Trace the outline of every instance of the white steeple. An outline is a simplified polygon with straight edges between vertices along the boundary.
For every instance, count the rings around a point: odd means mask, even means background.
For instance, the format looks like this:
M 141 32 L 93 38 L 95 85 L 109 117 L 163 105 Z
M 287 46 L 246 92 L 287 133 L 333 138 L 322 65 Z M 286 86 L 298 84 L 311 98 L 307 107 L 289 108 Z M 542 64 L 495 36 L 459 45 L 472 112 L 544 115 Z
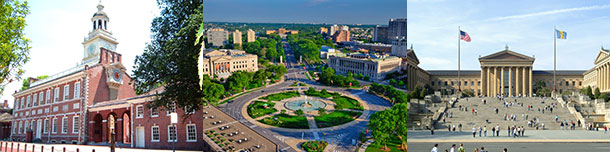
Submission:
M 91 19 L 92 25 L 92 30 L 84 40 L 83 44 L 84 48 L 83 57 L 83 62 L 87 62 L 89 61 L 98 59 L 99 57 L 100 48 L 104 48 L 108 50 L 115 51 L 116 53 L 116 47 L 118 44 L 117 40 L 113 37 L 112 32 L 108 31 L 109 18 L 107 14 L 103 10 L 105 5 L 102 5 L 100 0 L 100 2 L 97 6 L 97 12 L 94 13 Z

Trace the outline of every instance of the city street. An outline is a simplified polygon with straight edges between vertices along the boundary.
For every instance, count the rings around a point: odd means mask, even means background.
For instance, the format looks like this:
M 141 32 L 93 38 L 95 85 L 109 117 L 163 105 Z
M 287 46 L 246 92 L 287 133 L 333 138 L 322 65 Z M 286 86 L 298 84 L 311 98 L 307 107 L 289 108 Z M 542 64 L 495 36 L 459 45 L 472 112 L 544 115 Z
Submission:
M 367 118 L 374 112 L 386 109 L 391 107 L 389 102 L 376 96 L 366 93 L 365 91 L 325 86 L 318 83 L 312 80 L 307 79 L 304 72 L 306 72 L 302 67 L 298 66 L 297 60 L 289 47 L 285 47 L 287 59 L 288 72 L 286 75 L 284 82 L 249 93 L 236 98 L 230 103 L 220 105 L 219 108 L 246 125 L 263 135 L 269 138 L 274 142 L 279 145 L 279 149 L 287 151 L 293 151 L 295 150 L 286 144 L 287 139 L 320 140 L 328 141 L 329 145 L 329 148 L 333 148 L 336 151 L 353 151 L 356 149 L 355 142 L 358 141 L 358 137 L 360 132 L 365 130 L 368 120 L 358 122 L 353 125 L 346 128 L 334 129 L 318 133 L 317 132 L 319 139 L 316 139 L 314 133 L 309 131 L 300 132 L 284 131 L 272 128 L 267 128 L 259 127 L 247 121 L 243 116 L 240 109 L 249 101 L 257 97 L 282 91 L 287 90 L 289 85 L 296 81 L 307 83 L 307 86 L 301 88 L 305 89 L 313 87 L 319 90 L 324 89 L 334 92 L 339 92 L 357 97 L 368 104 L 371 112 Z

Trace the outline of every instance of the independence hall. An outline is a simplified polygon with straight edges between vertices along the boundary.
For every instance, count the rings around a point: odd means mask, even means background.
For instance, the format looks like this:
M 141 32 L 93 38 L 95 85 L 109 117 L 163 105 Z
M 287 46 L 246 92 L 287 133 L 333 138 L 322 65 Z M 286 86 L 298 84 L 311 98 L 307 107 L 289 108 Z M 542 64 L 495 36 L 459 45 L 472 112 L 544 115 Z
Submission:
M 117 40 L 108 29 L 110 21 L 107 15 L 103 10 L 104 6 L 99 4 L 96 11 L 91 19 L 91 31 L 82 43 L 83 47 L 83 59 L 79 65 L 41 80 L 30 78 L 31 85 L 26 89 L 13 93 L 15 97 L 11 130 L 11 140 L 16 141 L 22 141 L 31 142 L 100 145 L 107 145 L 114 141 L 118 147 L 127 147 L 169 149 L 175 144 L 176 149 L 181 149 L 211 151 L 223 151 L 223 149 L 243 149 L 255 147 L 262 151 L 277 151 L 276 145 L 269 140 L 214 107 L 203 107 L 196 111 L 185 111 L 179 107 L 175 109 L 153 108 L 147 107 L 148 103 L 154 100 L 156 93 L 163 91 L 163 86 L 148 93 L 137 95 L 134 90 L 134 86 L 130 84 L 131 77 L 126 73 L 121 54 L 116 52 Z M 239 143 L 234 146 L 220 146 L 203 134 L 212 130 L 229 134 Z M 179 117 L 177 124 L 170 124 L 170 115 L 175 111 Z M 221 125 L 224 129 L 217 130 Z M 183 117 L 190 113 L 190 117 Z

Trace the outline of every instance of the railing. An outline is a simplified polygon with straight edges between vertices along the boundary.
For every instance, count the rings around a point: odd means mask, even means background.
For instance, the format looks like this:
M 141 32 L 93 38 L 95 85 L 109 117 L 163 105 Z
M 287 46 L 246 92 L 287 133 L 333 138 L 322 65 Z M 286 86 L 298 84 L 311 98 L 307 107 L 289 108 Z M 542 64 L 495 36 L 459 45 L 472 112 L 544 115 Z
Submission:
M 74 72 L 79 71 L 83 69 L 85 65 L 89 65 L 90 66 L 96 63 L 97 63 L 98 58 L 96 57 L 82 62 L 82 63 L 76 66 L 61 72 L 50 76 L 47 78 L 33 82 L 30 86 L 31 87 L 33 87 L 50 81 L 54 80 L 58 78 Z
M 46 151 L 51 152 L 55 152 L 59 151 L 64 152 L 79 152 L 82 150 L 78 148 L 73 148 L 67 149 L 66 146 L 58 145 L 47 145 L 43 145 L 30 143 L 14 142 L 7 141 L 3 141 L 1 142 L 0 143 L 0 151 L 5 152 L 42 152 Z M 92 148 L 90 148 L 90 152 L 96 152 L 96 150 Z

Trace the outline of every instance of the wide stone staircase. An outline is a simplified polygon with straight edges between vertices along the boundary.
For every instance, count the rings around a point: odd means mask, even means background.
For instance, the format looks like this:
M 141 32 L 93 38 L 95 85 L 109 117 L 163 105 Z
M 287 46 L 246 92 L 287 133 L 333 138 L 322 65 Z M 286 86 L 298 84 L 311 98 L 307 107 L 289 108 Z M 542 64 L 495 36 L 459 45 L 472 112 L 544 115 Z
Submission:
M 544 123 L 545 129 L 556 130 L 560 129 L 560 121 L 566 120 L 570 124 L 572 120 L 576 125 L 575 129 L 579 129 L 577 121 L 574 116 L 569 113 L 568 109 L 560 104 L 556 101 L 549 98 L 530 97 L 512 98 L 505 98 L 500 100 L 494 97 L 470 97 L 460 99 L 453 105 L 455 106 L 447 108 L 447 113 L 452 113 L 453 117 L 442 117 L 435 125 L 436 130 L 446 130 L 448 125 L 449 126 L 462 124 L 463 131 L 472 131 L 473 126 L 480 127 L 487 126 L 488 131 L 491 131 L 491 126 L 499 125 L 501 131 L 506 131 L 507 127 L 515 125 L 520 126 L 524 126 L 526 130 L 537 129 L 534 127 L 528 127 L 528 121 L 538 117 L 540 129 L 542 129 L 541 124 Z M 505 115 L 516 115 L 516 120 L 505 120 Z M 512 106 L 505 107 L 504 101 L 512 102 Z M 553 107 L 554 104 L 554 107 L 552 112 L 544 107 L 550 106 Z M 526 114 L 529 116 L 527 120 L 521 116 Z M 473 107 L 477 111 L 476 115 L 472 113 Z M 558 115 L 559 121 L 555 122 L 555 116 Z M 528 105 L 531 105 L 533 110 L 528 110 Z M 496 114 L 493 108 L 497 108 L 499 112 Z M 482 99 L 486 99 L 486 104 L 483 103 Z M 462 110 L 458 109 L 461 105 Z M 544 108 L 544 114 L 541 112 Z M 445 122 L 443 122 L 443 118 L 445 118 Z

